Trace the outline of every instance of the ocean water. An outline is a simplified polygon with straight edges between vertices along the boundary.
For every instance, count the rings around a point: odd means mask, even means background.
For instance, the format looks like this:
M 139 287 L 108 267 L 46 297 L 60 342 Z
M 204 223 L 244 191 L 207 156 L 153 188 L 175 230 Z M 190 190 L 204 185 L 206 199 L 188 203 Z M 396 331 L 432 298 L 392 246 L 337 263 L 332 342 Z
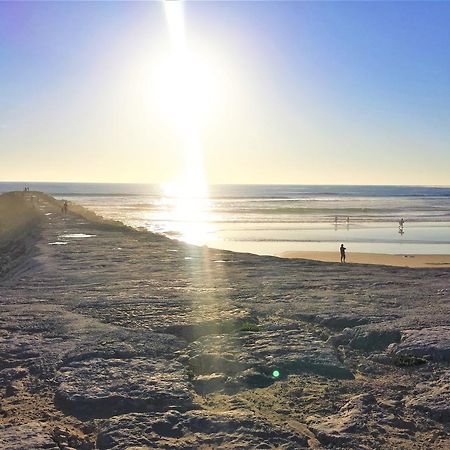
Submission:
M 450 254 L 450 188 L 435 187 L 383 186 L 317 186 L 295 185 L 224 185 L 210 186 L 208 198 L 175 197 L 166 195 L 158 185 L 117 184 L 31 183 L 0 183 L 0 192 L 11 190 L 22 190 L 26 184 L 33 190 L 43 191 L 85 206 L 106 217 L 192 243 L 230 250 L 277 255 L 287 251 L 337 251 L 340 244 L 344 242 L 348 252 L 359 252 L 401 254 Z M 398 227 L 400 218 L 405 220 L 403 228 Z

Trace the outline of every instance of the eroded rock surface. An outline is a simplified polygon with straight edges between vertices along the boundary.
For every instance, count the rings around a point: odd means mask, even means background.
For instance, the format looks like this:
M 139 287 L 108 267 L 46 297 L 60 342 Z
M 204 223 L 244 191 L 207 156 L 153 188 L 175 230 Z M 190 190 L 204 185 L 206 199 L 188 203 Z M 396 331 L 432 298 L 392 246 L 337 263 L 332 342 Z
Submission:
M 184 413 L 169 411 L 164 414 L 130 414 L 113 418 L 103 424 L 97 439 L 97 445 L 99 449 L 119 450 L 128 446 L 147 446 L 151 448 L 162 448 L 185 449 L 201 448 L 234 449 L 252 448 L 267 449 L 273 448 L 286 449 L 297 449 L 308 448 L 307 439 L 299 433 L 286 427 L 274 425 L 249 413 L 241 412 L 231 412 L 215 413 L 204 411 L 191 411 Z
M 367 431 L 367 413 L 376 402 L 374 396 L 370 394 L 361 394 L 353 398 L 340 408 L 339 412 L 335 415 L 329 417 L 315 425 L 313 420 L 310 425 L 317 435 L 318 439 L 325 445 L 350 445 L 352 441 L 352 435 L 360 432 Z
M 170 407 L 182 410 L 190 409 L 194 407 L 185 370 L 179 363 L 165 360 L 136 358 L 132 359 L 100 359 L 97 358 L 79 362 L 74 362 L 60 369 L 57 380 L 60 384 L 56 391 L 55 401 L 58 406 L 69 413 L 82 417 L 107 417 L 126 412 L 149 411 L 161 411 Z
M 10 425 L 0 425 L 0 448 L 4 450 L 44 450 L 60 450 L 60 448 L 53 439 L 51 434 L 43 424 L 38 422 L 31 422 L 26 424 L 14 426 Z
M 258 331 L 237 333 L 229 335 L 206 336 L 195 341 L 189 348 L 189 364 L 194 374 L 201 375 L 194 380 L 200 391 L 206 390 L 213 391 L 213 386 L 218 390 L 233 391 L 240 388 L 263 387 L 269 385 L 278 377 L 284 378 L 290 375 L 303 372 L 311 372 L 322 375 L 338 378 L 353 378 L 352 372 L 341 363 L 334 348 L 316 336 L 294 324 L 293 328 L 287 330 L 285 326 L 278 330 L 273 324 L 268 331 L 263 325 Z M 210 378 L 207 383 L 204 374 L 215 374 L 213 383 Z M 223 374 L 219 378 L 217 374 Z
M 450 361 L 450 327 L 439 326 L 441 327 L 426 328 L 415 330 L 404 330 L 402 334 L 402 340 L 398 345 L 394 345 L 390 348 L 390 352 L 398 356 L 409 356 L 424 357 L 436 361 Z
M 415 409 L 426 412 L 432 419 L 442 422 L 450 422 L 450 371 L 448 371 L 440 378 L 434 381 L 425 382 L 418 384 L 411 394 L 407 397 L 406 405 Z
M 15 238 L 11 253 L 0 257 L 9 264 L 0 273 L 0 448 L 30 449 L 50 448 L 91 450 L 97 441 L 99 448 L 243 448 L 442 449 L 450 448 L 448 383 L 450 295 L 450 271 L 446 269 L 407 269 L 349 264 L 345 265 L 233 253 L 188 245 L 105 221 L 72 204 L 66 217 L 61 215 L 58 201 L 36 192 L 32 221 L 22 222 L 34 227 Z

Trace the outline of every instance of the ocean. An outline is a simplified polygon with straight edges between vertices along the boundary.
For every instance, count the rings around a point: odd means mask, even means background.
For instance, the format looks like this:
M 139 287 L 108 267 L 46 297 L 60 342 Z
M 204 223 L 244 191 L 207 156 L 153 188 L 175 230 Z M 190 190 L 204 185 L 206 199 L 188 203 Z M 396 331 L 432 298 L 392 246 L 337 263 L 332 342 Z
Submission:
M 141 228 L 195 244 L 230 250 L 273 255 L 279 255 L 286 251 L 338 251 L 339 245 L 344 242 L 348 252 L 357 252 L 399 254 L 450 254 L 450 188 L 438 187 L 386 186 L 248 185 L 222 185 L 210 186 L 208 198 L 175 197 L 166 195 L 159 185 L 119 184 L 41 183 L 0 183 L 0 191 L 21 190 L 26 186 L 87 207 L 105 217 L 121 221 L 134 227 Z M 403 228 L 398 225 L 402 217 L 405 221 Z

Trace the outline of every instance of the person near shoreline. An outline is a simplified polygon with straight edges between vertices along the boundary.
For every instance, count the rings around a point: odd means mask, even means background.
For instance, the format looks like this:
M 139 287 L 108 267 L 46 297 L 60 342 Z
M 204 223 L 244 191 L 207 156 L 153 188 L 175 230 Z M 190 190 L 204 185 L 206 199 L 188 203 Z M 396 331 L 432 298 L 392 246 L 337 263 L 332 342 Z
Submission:
M 63 214 L 67 214 L 68 207 L 68 203 L 66 199 L 63 204 L 62 209 Z
M 345 263 L 346 258 L 346 254 L 345 253 L 346 249 L 343 244 L 341 244 L 340 249 L 340 254 L 341 260 L 340 258 L 341 263 Z

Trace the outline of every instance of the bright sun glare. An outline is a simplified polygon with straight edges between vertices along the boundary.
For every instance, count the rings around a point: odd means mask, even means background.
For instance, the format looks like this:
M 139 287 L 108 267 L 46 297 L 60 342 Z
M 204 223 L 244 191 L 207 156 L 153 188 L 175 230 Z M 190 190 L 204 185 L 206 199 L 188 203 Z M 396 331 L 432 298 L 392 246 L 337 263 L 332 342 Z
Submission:
M 178 136 L 180 144 L 183 148 L 184 162 L 184 172 L 179 179 L 163 186 L 163 192 L 168 198 L 168 203 L 172 211 L 173 219 L 177 224 L 184 240 L 192 243 L 203 244 L 208 232 L 208 196 L 207 185 L 203 165 L 203 157 L 200 136 L 201 129 L 204 124 L 213 98 L 214 88 L 214 77 L 210 68 L 201 58 L 190 50 L 186 39 L 184 14 L 182 1 L 165 1 L 164 4 L 171 45 L 170 53 L 161 65 L 158 80 L 159 101 L 163 113 Z

